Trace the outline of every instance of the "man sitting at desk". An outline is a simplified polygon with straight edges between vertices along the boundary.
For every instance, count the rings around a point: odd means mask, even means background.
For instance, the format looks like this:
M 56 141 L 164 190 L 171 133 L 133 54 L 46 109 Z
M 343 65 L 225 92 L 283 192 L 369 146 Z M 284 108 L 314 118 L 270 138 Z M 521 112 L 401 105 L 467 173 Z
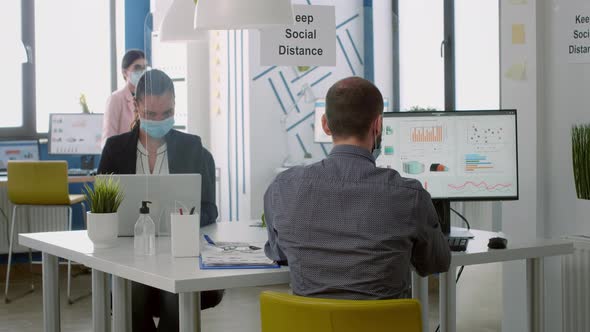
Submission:
M 103 150 L 98 170 L 99 174 L 164 174 L 199 173 L 202 177 L 201 212 L 201 226 L 214 223 L 218 215 L 215 200 L 215 165 L 211 154 L 202 145 L 199 137 L 173 130 L 175 98 L 173 81 L 162 71 L 154 69 L 145 73 L 137 84 L 135 99 L 136 121 L 131 131 L 108 139 Z M 133 282 L 132 287 L 132 321 L 133 331 L 156 331 L 152 316 L 160 316 L 158 331 L 179 331 L 179 304 L 178 295 Z M 201 292 L 201 309 L 215 306 L 222 300 L 223 290 Z
M 416 180 L 404 178 L 395 170 L 376 167 L 373 153 L 381 145 L 383 98 L 378 89 L 369 81 L 356 77 L 350 77 L 337 82 L 329 89 L 326 99 L 326 113 L 322 118 L 322 125 L 325 132 L 333 137 L 334 146 L 329 156 L 320 162 L 307 166 L 294 167 L 280 174 L 269 187 L 264 198 L 264 209 L 269 237 L 265 249 L 268 258 L 289 263 L 293 293 L 302 296 L 351 299 L 388 299 L 409 297 L 410 277 L 410 265 L 422 276 L 448 270 L 450 262 L 449 245 L 440 228 L 437 216 L 429 195 Z

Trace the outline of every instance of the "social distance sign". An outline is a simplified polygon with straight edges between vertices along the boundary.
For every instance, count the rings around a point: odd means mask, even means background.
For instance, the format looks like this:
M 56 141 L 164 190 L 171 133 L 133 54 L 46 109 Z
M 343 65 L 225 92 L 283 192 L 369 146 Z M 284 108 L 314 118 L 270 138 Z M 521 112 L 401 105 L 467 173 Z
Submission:
M 293 5 L 295 25 L 272 29 L 266 29 L 261 31 L 260 55 L 261 65 L 318 66 L 336 66 L 336 39 L 335 8 L 331 6 L 305 5 Z

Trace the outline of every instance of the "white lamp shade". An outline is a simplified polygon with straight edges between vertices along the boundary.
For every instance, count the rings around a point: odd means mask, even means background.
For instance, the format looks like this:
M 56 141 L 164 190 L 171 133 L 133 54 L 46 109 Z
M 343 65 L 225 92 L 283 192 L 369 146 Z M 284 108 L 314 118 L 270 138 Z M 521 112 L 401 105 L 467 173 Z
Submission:
M 162 20 L 159 33 L 160 42 L 183 42 L 195 40 L 202 40 L 206 39 L 208 35 L 206 31 L 195 31 L 193 22 L 194 18 L 195 5 L 194 0 L 173 0 Z
M 268 28 L 289 25 L 294 25 L 293 8 L 290 0 L 198 0 L 195 10 L 194 17 L 194 27 L 198 30 L 230 30 Z

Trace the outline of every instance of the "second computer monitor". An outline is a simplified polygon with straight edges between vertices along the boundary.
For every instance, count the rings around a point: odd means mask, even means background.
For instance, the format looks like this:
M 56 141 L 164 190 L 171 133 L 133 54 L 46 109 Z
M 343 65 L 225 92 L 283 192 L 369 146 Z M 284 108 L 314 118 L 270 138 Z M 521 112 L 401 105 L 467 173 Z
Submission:
M 396 169 L 403 177 L 418 179 L 434 199 L 459 200 L 505 200 L 518 199 L 517 123 L 515 110 L 500 111 L 415 112 L 397 112 L 384 114 L 383 123 L 383 137 L 380 156 L 377 160 L 377 166 Z
M 50 114 L 49 151 L 50 154 L 87 155 L 100 155 L 102 151 L 101 144 L 103 114 Z

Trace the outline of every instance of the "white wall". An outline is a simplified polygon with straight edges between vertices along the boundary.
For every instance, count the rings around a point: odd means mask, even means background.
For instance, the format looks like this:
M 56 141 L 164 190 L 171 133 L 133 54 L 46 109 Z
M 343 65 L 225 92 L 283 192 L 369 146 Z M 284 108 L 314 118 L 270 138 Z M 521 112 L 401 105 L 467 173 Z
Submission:
M 522 5 L 509 0 L 500 0 L 500 43 L 501 109 L 514 108 L 518 110 L 519 179 L 520 200 L 502 203 L 502 230 L 514 238 L 535 238 L 543 223 L 544 214 L 539 211 L 542 207 L 538 194 L 544 189 L 539 183 L 538 165 L 540 160 L 539 155 L 538 126 L 539 116 L 538 112 L 537 59 L 537 24 L 536 19 L 537 1 L 527 1 Z M 503 314 L 502 331 L 526 331 L 528 326 L 525 276 L 525 262 L 521 261 L 503 264 Z M 512 24 L 525 24 L 526 44 L 512 45 Z M 526 63 L 526 73 L 523 81 L 506 78 L 506 73 L 514 64 Z
M 569 64 L 560 52 L 562 48 L 561 42 L 565 36 L 560 33 L 561 16 L 574 4 L 588 3 L 584 1 L 556 0 L 543 3 L 542 13 L 543 27 L 543 44 L 538 53 L 545 55 L 543 75 L 543 103 L 541 110 L 544 120 L 542 130 L 544 134 L 541 138 L 544 154 L 540 162 L 546 165 L 544 172 L 546 201 L 544 212 L 547 216 L 545 226 L 545 235 L 549 237 L 558 237 L 571 234 L 581 234 L 590 235 L 590 202 L 577 199 L 575 190 L 572 166 L 570 130 L 572 125 L 582 123 L 590 123 L 590 96 L 588 92 L 590 85 L 590 64 Z M 547 331 L 561 331 L 561 303 L 561 287 L 546 287 L 546 298 L 551 299 L 546 307 L 546 317 Z M 546 259 L 545 274 L 547 285 L 561 285 L 560 258 Z
M 523 5 L 513 5 L 511 1 L 502 1 L 501 18 L 502 59 L 501 64 L 503 74 L 511 64 L 526 60 L 527 69 L 525 81 L 514 81 L 502 77 L 502 107 L 516 107 L 519 111 L 519 150 L 521 198 L 518 202 L 503 204 L 503 231 L 519 237 L 542 236 L 556 238 L 569 234 L 590 234 L 590 202 L 576 199 L 572 167 L 570 130 L 573 124 L 590 122 L 590 96 L 587 91 L 590 84 L 590 64 L 569 64 L 559 52 L 564 35 L 560 35 L 561 15 L 574 3 L 586 3 L 583 1 L 556 0 L 533 2 Z M 524 263 L 505 264 L 504 273 L 504 331 L 520 331 L 526 328 L 526 303 L 524 277 Z M 547 258 L 545 264 L 546 292 L 545 311 L 546 331 L 562 331 L 560 258 Z M 524 23 L 526 27 L 526 45 L 511 45 L 511 27 L 512 23 Z
M 319 67 L 300 79 L 294 81 L 299 76 L 305 74 L 297 71 L 295 67 L 278 67 L 252 83 L 253 108 L 256 112 L 252 114 L 252 154 L 257 161 L 252 170 L 252 216 L 258 216 L 262 213 L 264 192 L 275 176 L 274 169 L 282 166 L 285 162 L 289 164 L 298 164 L 303 162 L 305 152 L 311 153 L 311 161 L 318 161 L 326 157 L 331 149 L 331 144 L 315 143 L 313 139 L 314 103 L 303 98 L 294 106 L 287 89 L 291 91 L 297 101 L 297 92 L 301 90 L 306 83 L 311 86 L 315 98 L 323 98 L 330 86 L 338 80 L 350 76 L 363 76 L 364 71 L 362 62 L 364 54 L 363 49 L 363 16 L 362 1 L 350 0 L 346 1 L 314 1 L 313 5 L 336 5 L 336 24 L 338 25 L 353 17 L 356 17 L 336 30 L 342 46 L 337 41 L 337 65 L 333 67 Z M 268 68 L 259 66 L 257 39 L 251 43 L 252 54 L 251 66 L 254 73 L 261 73 Z M 287 112 L 285 116 L 278 101 L 280 99 Z M 277 91 L 277 95 L 273 92 L 271 81 Z M 306 1 L 294 1 L 294 3 L 306 3 Z M 283 83 L 281 72 L 287 83 Z

